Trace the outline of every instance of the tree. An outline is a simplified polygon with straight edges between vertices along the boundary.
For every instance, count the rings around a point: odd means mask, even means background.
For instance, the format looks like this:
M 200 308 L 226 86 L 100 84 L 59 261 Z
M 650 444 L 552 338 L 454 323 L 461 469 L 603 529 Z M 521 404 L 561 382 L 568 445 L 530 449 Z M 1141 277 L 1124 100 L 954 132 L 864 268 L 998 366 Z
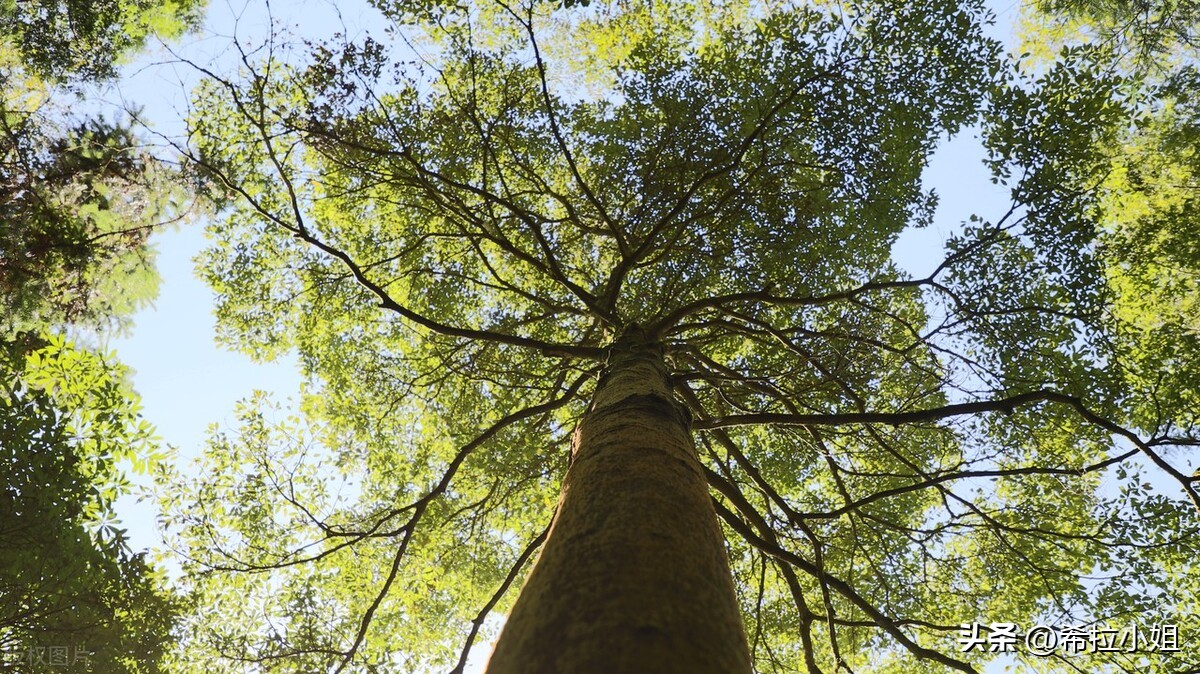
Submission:
M 201 0 L 3 0 L 0 4 L 0 32 L 19 55 L 19 60 L 35 74 L 55 80 L 85 81 L 111 79 L 123 60 L 141 51 L 152 36 L 162 39 L 176 38 L 197 27 L 205 3 Z
M 1200 43 L 1200 34 L 1196 31 L 1200 22 L 1200 3 L 1190 0 L 1040 0 L 1032 4 L 1028 18 L 1033 19 L 1035 30 L 1068 33 L 1081 29 L 1097 40 L 1124 55 L 1139 69 L 1156 69 L 1180 51 L 1193 51 Z
M 814 7 L 751 3 L 380 4 L 393 38 L 311 44 L 300 59 L 274 40 L 243 54 L 237 78 L 208 70 L 193 114 L 188 157 L 232 197 L 202 264 L 218 296 L 223 341 L 265 359 L 296 348 L 310 380 L 299 415 L 280 419 L 264 395 L 244 403 L 236 429 L 214 430 L 203 465 L 163 492 L 203 612 L 191 617 L 183 663 L 267 671 L 423 671 L 463 663 L 493 611 L 511 610 L 488 666 L 491 672 L 977 671 L 996 651 L 959 648 L 963 624 L 984 623 L 979 641 L 1001 647 L 1003 624 L 1082 626 L 1125 633 L 1148 620 L 1185 626 L 1196 615 L 1198 494 L 1182 451 L 1198 442 L 1192 415 L 1140 399 L 1147 363 L 1120 338 L 1130 316 L 1116 310 L 1098 243 L 1112 135 L 1136 112 L 1132 88 L 1095 49 L 1075 48 L 1037 75 L 1023 74 L 980 29 L 987 16 L 979 4 L 866 2 Z M 937 196 L 921 189 L 921 173 L 939 138 L 980 124 L 995 177 L 1012 188 L 1012 209 L 966 220 L 928 276 L 911 278 L 890 257 L 897 235 L 930 222 Z M 1183 673 L 1197 664 L 1196 644 L 1181 640 L 1179 651 L 1019 654 L 1048 667 Z M 1147 484 L 1151 470 L 1167 478 L 1170 494 Z
M 64 128 L 47 112 L 54 107 L 44 91 L 8 78 L 3 81 L 6 104 L 0 126 L 0 196 L 0 217 L 6 225 L 0 235 L 0 303 L 3 309 L 0 335 L 8 337 L 19 332 L 71 324 L 120 329 L 137 309 L 149 302 L 158 286 L 148 239 L 151 232 L 176 220 L 181 211 L 178 190 L 169 186 L 167 171 L 138 148 L 129 126 L 95 119 L 77 121 Z
M 174 222 L 184 211 L 178 177 L 140 145 L 129 120 L 72 114 L 62 98 L 115 79 L 117 66 L 142 50 L 149 38 L 172 39 L 197 26 L 204 3 L 196 0 L 102 0 L 98 2 L 1 0 L 0 9 L 0 183 L 0 216 L 5 226 L 0 235 L 0 296 L 5 316 L 0 335 L 68 323 L 117 327 L 154 295 L 157 278 L 147 240 L 152 229 Z
M 1189 101 L 1200 82 L 1195 65 L 1194 40 L 1182 31 L 1194 25 L 1183 17 L 1196 9 L 1169 3 L 1160 8 L 1142 8 L 1159 22 L 1148 28 L 1133 22 L 1121 29 L 1149 32 L 1140 51 L 1128 47 L 1132 38 L 1113 35 L 1102 30 L 1054 33 L 1053 24 L 1084 11 L 1072 5 L 1054 6 L 1061 14 L 1033 15 L 1026 47 L 1046 58 L 1050 48 L 1097 49 L 1112 56 L 1111 67 L 1137 75 L 1126 83 L 1124 97 L 1133 114 L 1097 121 L 1093 179 L 1098 199 L 1093 203 L 1098 261 L 1104 268 L 1113 312 L 1120 316 L 1114 335 L 1126 360 L 1139 361 L 1126 384 L 1150 404 L 1143 407 L 1144 425 L 1152 426 L 1169 417 L 1193 419 L 1198 388 L 1192 363 L 1196 360 L 1200 325 L 1200 251 L 1191 243 L 1200 233 L 1197 223 L 1198 205 L 1194 187 L 1200 177 L 1194 157 L 1200 149 L 1200 111 Z M 1097 5 L 1090 20 L 1103 23 L 1103 14 Z M 1035 57 L 1031 66 L 1037 67 L 1042 59 Z
M 79 349 L 59 337 L 44 341 L 27 332 L 20 340 L 5 341 L 0 366 L 4 388 L 0 393 L 0 466 L 5 477 L 0 492 L 0 666 L 6 672 L 53 672 L 69 666 L 70 671 L 113 674 L 158 672 L 182 605 L 165 587 L 162 574 L 145 560 L 145 553 L 132 553 L 113 516 L 114 501 L 130 488 L 120 462 L 129 460 L 142 472 L 159 460 L 151 428 L 138 414 L 138 400 L 126 387 L 122 370 L 103 355 Z
M 18 672 L 151 673 L 160 670 L 182 603 L 166 586 L 161 571 L 129 547 L 114 517 L 114 502 L 130 490 L 124 462 L 143 474 L 163 459 L 122 367 L 103 351 L 77 346 L 63 334 L 101 335 L 126 326 L 132 313 L 151 299 L 158 283 L 148 239 L 151 230 L 177 220 L 181 211 L 178 187 L 170 187 L 166 168 L 140 149 L 128 122 L 71 114 L 60 98 L 113 75 L 115 65 L 143 43 L 152 27 L 175 32 L 183 27 L 177 4 L 50 3 L 0 2 L 0 194 L 0 445 L 0 670 Z

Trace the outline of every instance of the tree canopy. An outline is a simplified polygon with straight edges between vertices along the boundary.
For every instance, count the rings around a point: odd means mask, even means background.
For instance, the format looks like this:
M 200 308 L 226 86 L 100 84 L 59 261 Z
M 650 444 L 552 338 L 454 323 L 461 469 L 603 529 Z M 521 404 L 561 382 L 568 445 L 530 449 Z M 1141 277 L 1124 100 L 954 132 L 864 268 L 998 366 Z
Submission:
M 129 374 L 111 353 L 87 344 L 129 326 L 130 316 L 153 297 L 158 280 L 148 239 L 151 231 L 177 221 L 182 212 L 180 189 L 172 185 L 166 167 L 142 148 L 129 120 L 107 118 L 88 105 L 80 114 L 65 99 L 114 74 L 116 65 L 143 44 L 153 27 L 175 35 L 190 21 L 174 3 L 28 3 L 0 1 L 0 255 L 0 671 L 36 673 L 62 671 L 124 674 L 160 672 L 182 605 L 158 567 L 131 549 L 115 515 L 117 498 L 131 493 L 128 471 L 145 474 L 164 459 L 151 426 L 140 416 L 140 400 L 128 383 Z
M 37 75 L 57 80 L 83 81 L 112 78 L 123 61 L 140 51 L 153 36 L 165 39 L 175 38 L 198 25 L 205 2 L 200 0 L 4 0 L 0 4 L 0 31 L 9 47 L 16 50 L 22 63 Z
M 1041 23 L 1042 32 L 1049 28 L 1051 33 L 1079 32 L 1115 51 L 1140 69 L 1160 70 L 1164 60 L 1173 61 L 1180 51 L 1190 52 L 1194 58 L 1196 47 L 1200 46 L 1200 34 L 1196 31 L 1200 22 L 1200 4 L 1192 0 L 1040 0 L 1025 7 L 1035 26 Z
M 141 473 L 161 458 L 149 424 L 138 416 L 139 403 L 124 381 L 126 373 L 107 356 L 78 348 L 58 336 L 42 342 L 27 332 L 18 341 L 5 341 L 0 368 L 5 389 L 0 392 L 0 466 L 5 477 L 0 491 L 0 663 L 3 671 L 41 673 L 70 667 L 70 671 L 112 674 L 159 672 L 181 605 L 165 585 L 165 579 L 141 553 L 132 552 L 114 514 L 115 500 L 130 489 L 122 463 L 128 461 Z
M 4 315 L 0 335 L 70 324 L 119 328 L 154 295 L 157 279 L 148 238 L 153 229 L 176 221 L 183 211 L 179 178 L 143 147 L 127 114 L 113 118 L 90 106 L 72 106 L 66 98 L 85 96 L 87 89 L 113 80 L 120 64 L 136 55 L 151 37 L 171 39 L 196 26 L 204 3 L 194 0 L 67 2 L 0 0 L 0 222 L 0 300 Z
M 162 497 L 200 609 L 190 617 L 180 667 L 213 671 L 462 671 L 470 647 L 510 605 L 547 532 L 570 460 L 571 431 L 587 415 L 599 373 L 630 333 L 655 345 L 687 414 L 725 540 L 756 672 L 979 671 L 997 650 L 959 648 L 964 623 L 1081 626 L 1120 631 L 1197 624 L 1199 497 L 1188 452 L 1197 445 L 1194 186 L 1172 180 L 1194 157 L 1194 70 L 1184 66 L 1165 84 L 1127 75 L 1103 46 L 1072 44 L 1038 67 L 1009 56 L 982 30 L 990 17 L 980 3 L 529 2 L 375 3 L 388 31 L 320 43 L 242 45 L 236 74 L 206 70 L 191 117 L 187 158 L 230 198 L 201 264 L 217 296 L 222 341 L 263 359 L 296 350 L 309 378 L 298 416 L 285 416 L 262 394 L 244 402 L 235 427 L 214 431 L 200 468 L 171 480 Z M 922 171 L 942 138 L 978 129 L 995 179 L 1011 190 L 1005 213 L 966 213 L 922 278 L 906 273 L 891 256 L 898 235 L 931 223 L 938 197 L 921 186 Z M 1174 649 L 1160 635 L 1152 648 L 1015 653 L 1026 665 L 1057 671 L 1187 672 L 1200 664 L 1199 642 L 1184 636 Z M 1169 262 L 1182 257 L 1191 266 L 1180 282 Z
M 0 305 L 3 309 L 0 336 L 73 324 L 104 328 L 122 328 L 134 312 L 149 302 L 158 287 L 152 248 L 147 244 L 152 231 L 173 222 L 180 214 L 179 190 L 169 185 L 167 171 L 139 147 L 129 124 L 97 119 L 56 120 L 47 91 L 13 79 L 4 80 L 6 103 L 0 126 L 0 152 L 4 158 L 0 170 L 0 217 L 6 225 L 0 236 Z

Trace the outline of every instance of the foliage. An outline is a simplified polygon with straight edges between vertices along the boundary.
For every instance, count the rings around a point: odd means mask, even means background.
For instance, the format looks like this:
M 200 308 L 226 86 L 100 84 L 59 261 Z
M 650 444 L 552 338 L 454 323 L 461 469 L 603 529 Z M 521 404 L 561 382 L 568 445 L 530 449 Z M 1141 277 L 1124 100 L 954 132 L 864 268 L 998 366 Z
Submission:
M 0 128 L 0 220 L 5 224 L 0 234 L 0 334 L 7 335 L 48 325 L 78 324 L 117 327 L 153 296 L 158 282 L 147 240 L 152 230 L 177 216 L 179 200 L 161 167 L 139 150 L 129 126 L 98 119 L 56 122 L 45 89 L 13 67 L 0 74 L 0 87 L 5 103 Z
M 42 338 L 28 332 L 5 344 L 0 369 L 0 466 L 5 478 L 0 494 L 0 653 L 5 672 L 54 672 L 68 664 L 73 672 L 157 673 L 181 606 L 163 587 L 164 578 L 145 559 L 145 553 L 132 554 L 112 515 L 115 499 L 129 488 L 121 464 L 129 461 L 138 472 L 145 472 L 151 461 L 159 461 L 151 428 L 138 414 L 138 401 L 124 382 L 125 373 L 106 356 L 78 349 L 58 337 Z
M 1068 32 L 1081 29 L 1117 52 L 1128 56 L 1138 67 L 1154 69 L 1164 57 L 1168 57 L 1182 49 L 1193 50 L 1200 45 L 1200 34 L 1196 31 L 1200 22 L 1200 4 L 1194 0 L 1039 0 L 1030 5 L 1027 17 L 1043 31 Z
M 1154 102 L 1129 129 L 1108 146 L 1111 168 L 1102 185 L 1103 227 L 1100 243 L 1118 322 L 1119 338 L 1127 357 L 1138 363 L 1129 370 L 1129 384 L 1146 403 L 1142 408 L 1144 426 L 1161 424 L 1172 418 L 1177 424 L 1195 424 L 1200 406 L 1200 381 L 1193 365 L 1200 356 L 1200 250 L 1196 243 L 1200 228 L 1200 203 L 1195 186 L 1200 178 L 1200 109 L 1188 100 L 1200 84 L 1196 68 L 1188 66 L 1152 88 Z
M 70 323 L 121 325 L 124 319 L 153 296 L 157 280 L 147 239 L 152 229 L 179 216 L 178 176 L 140 147 L 129 121 L 74 115 L 61 99 L 64 84 L 80 93 L 83 86 L 113 78 L 117 66 L 140 51 L 150 37 L 175 38 L 198 24 L 203 3 L 196 0 L 104 0 L 98 1 L 0 0 L 0 223 L 0 295 L 4 319 L 0 334 Z
M 141 50 L 152 35 L 166 40 L 177 37 L 198 25 L 204 1 L 198 0 L 0 0 L 0 32 L 17 52 L 22 63 L 37 75 L 57 80 L 94 80 L 111 78 L 123 60 Z
M 113 75 L 116 67 L 154 32 L 174 36 L 193 21 L 198 3 L 26 2 L 0 1 L 0 260 L 0 471 L 0 648 L 4 671 L 138 673 L 159 672 L 181 605 L 143 553 L 132 553 L 114 519 L 115 499 L 129 492 L 124 463 L 143 473 L 160 460 L 149 424 L 138 415 L 139 402 L 111 355 L 77 347 L 61 335 L 68 328 L 106 332 L 126 326 L 131 315 L 154 295 L 158 278 L 147 239 L 152 229 L 173 221 L 180 213 L 179 195 L 165 166 L 139 148 L 129 123 L 73 114 L 60 98 L 62 83 L 75 87 Z
M 726 534 L 757 671 L 977 671 L 995 653 L 956 649 L 959 625 L 976 621 L 1131 626 L 1149 620 L 1195 624 L 1200 500 L 1183 449 L 1197 445 L 1191 380 L 1179 381 L 1169 405 L 1144 401 L 1167 339 L 1145 329 L 1105 252 L 1116 244 L 1114 163 L 1141 161 L 1114 152 L 1144 104 L 1101 49 L 1077 47 L 1030 75 L 982 34 L 987 15 L 978 4 L 676 2 L 536 3 L 376 3 L 392 36 L 316 44 L 291 62 L 274 37 L 261 51 L 245 49 L 237 76 L 212 73 L 196 94 L 188 157 L 238 201 L 210 230 L 213 244 L 203 257 L 225 343 L 265 359 L 295 348 L 310 379 L 299 418 L 274 420 L 267 399 L 247 401 L 235 430 L 215 431 L 199 468 L 170 482 L 163 495 L 202 610 L 190 618 L 184 669 L 426 671 L 461 663 L 492 612 L 504 610 L 551 517 L 572 427 L 584 412 L 607 346 L 633 324 L 659 339 L 692 424 Z M 891 247 L 903 230 L 929 224 L 937 197 L 921 187 L 921 173 L 938 141 L 971 125 L 981 128 L 995 179 L 1012 188 L 1010 212 L 974 214 L 947 240 L 943 260 L 927 278 L 911 278 L 892 261 Z M 1056 669 L 1187 672 L 1200 661 L 1199 643 L 1183 640 L 1181 652 L 1088 653 L 1022 661 Z
M 1077 186 L 1087 194 L 1090 222 L 1094 224 L 1095 267 L 1106 279 L 1112 317 L 1109 338 L 1121 356 L 1113 362 L 1127 389 L 1141 427 L 1148 429 L 1171 423 L 1187 426 L 1195 423 L 1200 382 L 1192 366 L 1200 348 L 1200 257 L 1194 242 L 1199 234 L 1195 185 L 1200 178 L 1196 158 L 1200 149 L 1200 110 L 1189 102 L 1200 85 L 1194 58 L 1195 8 L 1184 2 L 1128 6 L 1119 3 L 1088 8 L 1067 4 L 1040 8 L 1053 14 L 1032 17 L 1043 22 L 1025 37 L 1031 48 L 1038 43 L 1064 46 L 1065 53 L 1081 49 L 1095 50 L 1114 73 L 1132 69 L 1135 77 L 1125 77 L 1119 91 L 1114 88 L 1107 113 L 1086 118 L 1095 137 L 1090 149 L 1092 171 L 1087 183 Z M 1142 50 L 1129 57 L 1127 46 L 1112 43 L 1115 38 L 1068 31 L 1055 34 L 1047 25 L 1083 11 L 1087 20 L 1123 24 L 1127 30 L 1144 32 Z M 1148 25 L 1118 18 L 1135 10 L 1141 14 Z M 1040 63 L 1051 54 L 1043 49 L 1033 62 Z M 1114 105 L 1127 109 L 1127 114 L 1111 115 Z

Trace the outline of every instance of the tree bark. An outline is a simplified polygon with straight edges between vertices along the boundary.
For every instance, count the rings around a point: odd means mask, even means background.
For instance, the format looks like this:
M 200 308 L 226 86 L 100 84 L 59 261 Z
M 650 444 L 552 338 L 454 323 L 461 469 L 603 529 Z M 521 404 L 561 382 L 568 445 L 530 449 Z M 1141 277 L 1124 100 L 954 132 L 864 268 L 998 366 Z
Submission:
M 724 544 L 690 432 L 688 412 L 673 398 L 661 348 L 634 331 L 616 342 L 590 407 L 574 433 L 571 465 L 564 480 L 558 511 L 543 550 L 522 589 L 488 663 L 487 674 L 716 674 L 749 674 L 751 662 Z

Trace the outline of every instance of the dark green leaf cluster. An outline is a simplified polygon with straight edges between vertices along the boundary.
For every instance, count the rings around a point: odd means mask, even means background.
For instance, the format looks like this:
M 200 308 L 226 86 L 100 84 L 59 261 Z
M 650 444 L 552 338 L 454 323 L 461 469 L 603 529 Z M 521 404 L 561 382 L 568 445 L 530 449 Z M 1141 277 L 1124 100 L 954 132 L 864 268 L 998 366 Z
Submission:
M 181 607 L 177 598 L 163 588 L 163 577 L 145 560 L 145 553 L 132 553 L 111 516 L 116 497 L 127 488 L 117 463 L 128 458 L 142 463 L 149 452 L 149 428 L 136 417 L 136 403 L 109 364 L 58 340 L 48 341 L 26 332 L 0 350 L 0 460 L 0 600 L 0 659 L 5 671 L 44 673 L 70 666 L 72 672 L 104 674 L 152 674 L 161 671 Z
M 155 293 L 157 282 L 152 251 L 146 243 L 152 230 L 171 218 L 171 193 L 165 190 L 156 165 L 139 151 L 129 127 L 91 119 L 58 135 L 43 109 L 5 111 L 0 129 L 0 242 L 0 309 L 3 333 L 45 325 L 77 324 L 118 327 Z
M 152 36 L 168 40 L 198 26 L 205 0 L 2 0 L 0 4 L 0 33 L 19 54 L 20 61 L 34 73 L 55 80 L 95 80 L 112 78 L 121 62 L 141 49 Z

